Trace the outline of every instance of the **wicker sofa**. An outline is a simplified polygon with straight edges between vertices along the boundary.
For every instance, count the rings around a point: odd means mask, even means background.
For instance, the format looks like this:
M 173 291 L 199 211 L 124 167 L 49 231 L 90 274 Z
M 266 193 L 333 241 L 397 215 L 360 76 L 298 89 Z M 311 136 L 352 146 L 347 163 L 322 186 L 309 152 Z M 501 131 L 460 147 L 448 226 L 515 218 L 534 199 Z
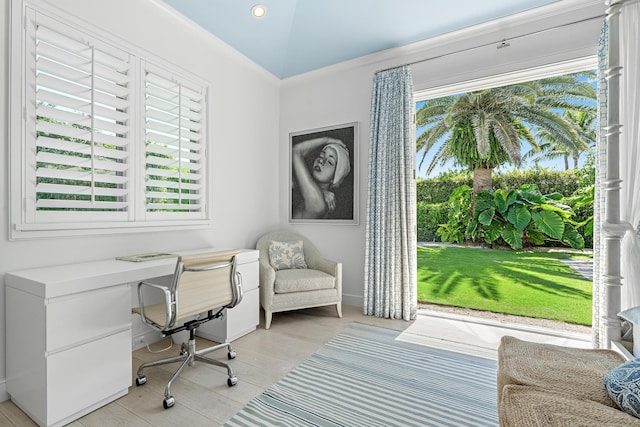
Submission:
M 640 426 L 640 419 L 621 411 L 616 404 L 609 396 L 603 382 L 604 375 L 615 367 L 625 362 L 625 358 L 615 351 L 599 349 L 580 349 L 525 341 L 509 336 L 503 336 L 498 351 L 497 393 L 499 417 L 501 427 L 546 426 L 604 426 L 608 427 L 625 426 Z

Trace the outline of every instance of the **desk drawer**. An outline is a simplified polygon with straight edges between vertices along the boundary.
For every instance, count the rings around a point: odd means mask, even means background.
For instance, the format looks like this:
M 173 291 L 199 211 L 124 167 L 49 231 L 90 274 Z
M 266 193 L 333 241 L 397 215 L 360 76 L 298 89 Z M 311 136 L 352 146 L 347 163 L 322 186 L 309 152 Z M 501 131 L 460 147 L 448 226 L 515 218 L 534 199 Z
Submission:
M 237 264 L 237 271 L 241 274 L 244 293 L 259 288 L 259 271 L 257 262 L 251 262 L 253 263 L 241 264 Z
M 126 285 L 118 285 L 91 292 L 79 293 L 64 297 L 51 299 L 46 305 L 46 320 L 47 324 L 46 351 L 51 352 L 73 345 L 105 336 L 126 329 L 130 329 L 130 287 Z
M 94 404 L 128 388 L 131 384 L 132 373 L 131 354 L 131 331 L 126 331 L 97 340 L 47 357 L 47 424 L 55 423 Z
M 259 323 L 259 315 L 260 311 L 259 300 L 259 289 L 254 289 L 250 291 L 245 291 L 244 296 L 240 304 L 232 309 L 227 309 L 224 317 L 204 324 L 198 329 L 197 335 L 216 342 L 231 342 L 244 335 L 254 331 Z

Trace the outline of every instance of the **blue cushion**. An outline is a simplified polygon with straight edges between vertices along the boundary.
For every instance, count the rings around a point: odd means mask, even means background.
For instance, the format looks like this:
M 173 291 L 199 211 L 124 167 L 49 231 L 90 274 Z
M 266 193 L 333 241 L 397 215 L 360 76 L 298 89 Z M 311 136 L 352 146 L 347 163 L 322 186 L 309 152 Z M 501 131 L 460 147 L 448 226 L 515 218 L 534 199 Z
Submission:
M 614 402 L 618 405 L 620 409 L 633 416 L 640 418 L 640 359 L 635 359 L 626 362 L 614 368 L 605 374 L 604 379 L 604 384 L 608 394 Z

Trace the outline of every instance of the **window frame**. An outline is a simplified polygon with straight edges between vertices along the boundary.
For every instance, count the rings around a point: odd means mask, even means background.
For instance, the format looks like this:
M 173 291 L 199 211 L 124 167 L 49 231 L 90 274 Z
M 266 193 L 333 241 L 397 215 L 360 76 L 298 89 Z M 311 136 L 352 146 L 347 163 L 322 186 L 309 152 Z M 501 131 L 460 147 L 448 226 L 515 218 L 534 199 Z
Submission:
M 10 45 L 9 96 L 11 108 L 9 115 L 9 185 L 10 195 L 9 236 L 11 240 L 23 239 L 122 233 L 205 229 L 211 227 L 212 197 L 209 117 L 211 84 L 206 80 L 165 59 L 152 54 L 99 28 L 87 24 L 56 9 L 46 3 L 36 0 L 28 4 L 21 2 L 10 2 Z M 34 88 L 29 94 L 30 85 L 35 88 L 35 73 L 30 78 L 27 74 L 29 63 L 29 37 L 36 35 L 30 33 L 29 26 L 34 15 L 42 16 L 44 21 L 54 22 L 62 28 L 69 27 L 87 39 L 129 55 L 130 61 L 128 128 L 128 169 L 123 200 L 127 206 L 124 212 L 98 210 L 91 212 L 79 212 L 75 210 L 62 208 L 57 212 L 38 211 L 35 206 L 37 195 L 35 188 L 36 117 L 35 108 L 36 97 Z M 145 76 L 145 64 L 150 64 L 174 81 L 199 90 L 202 95 L 200 118 L 200 144 L 202 152 L 197 157 L 200 181 L 198 190 L 184 190 L 197 193 L 196 199 L 202 200 L 201 206 L 195 212 L 147 212 L 145 180 L 146 173 Z M 35 61 L 36 56 L 32 56 L 31 61 Z

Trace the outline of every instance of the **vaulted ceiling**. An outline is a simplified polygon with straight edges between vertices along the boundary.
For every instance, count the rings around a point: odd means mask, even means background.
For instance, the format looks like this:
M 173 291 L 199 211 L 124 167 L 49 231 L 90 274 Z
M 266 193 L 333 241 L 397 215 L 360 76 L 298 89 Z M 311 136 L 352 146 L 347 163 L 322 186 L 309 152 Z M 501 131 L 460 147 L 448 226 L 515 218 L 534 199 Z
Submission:
M 452 0 L 445 1 L 425 0 L 162 0 L 168 5 L 225 42 L 276 76 L 282 79 L 362 56 L 397 47 L 553 3 L 560 0 Z M 264 5 L 267 14 L 261 18 L 251 16 L 251 8 L 257 4 Z

